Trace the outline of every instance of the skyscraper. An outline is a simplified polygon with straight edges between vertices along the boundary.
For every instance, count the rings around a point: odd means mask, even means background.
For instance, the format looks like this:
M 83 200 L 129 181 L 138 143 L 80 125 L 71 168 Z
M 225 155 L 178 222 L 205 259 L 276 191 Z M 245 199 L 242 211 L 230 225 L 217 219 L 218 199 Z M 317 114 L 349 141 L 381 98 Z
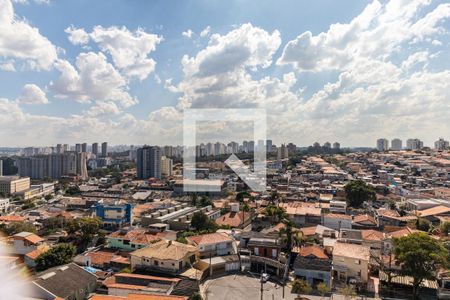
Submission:
M 333 144 L 333 148 L 338 150 L 339 148 L 340 150 L 340 146 L 341 146 L 339 142 L 334 142 Z
M 82 152 L 81 144 L 79 143 L 78 142 L 75 146 L 75 152 L 79 153 Z
M 107 142 L 103 142 L 101 145 L 101 156 L 103 157 L 107 157 L 108 149 L 107 150 L 108 146 Z
M 0 160 L 0 176 L 3 176 L 3 162 L 4 161 Z
M 165 156 L 162 156 L 161 159 L 161 174 L 164 176 L 170 176 L 172 175 L 173 165 L 173 160 Z
M 437 150 L 441 150 L 439 151 L 445 150 L 449 148 L 449 141 L 444 140 L 443 138 L 439 138 L 439 140 L 435 142 L 435 149 Z
M 138 149 L 137 152 L 137 177 L 140 179 L 156 178 L 161 179 L 161 151 L 159 147 L 155 146 L 145 146 Z
M 271 139 L 267 139 L 266 142 L 266 152 L 269 153 L 272 151 L 272 147 L 273 143 Z
M 403 146 L 402 144 L 402 140 L 397 138 L 396 138 L 391 141 L 391 150 L 398 151 L 402 150 Z
M 386 151 L 389 149 L 389 142 L 388 140 L 384 138 L 381 138 L 377 140 L 377 150 L 381 152 Z
M 93 143 L 92 146 L 92 153 L 96 155 L 98 154 L 98 143 Z
M 412 150 L 419 150 L 423 148 L 423 142 L 419 139 L 415 138 L 413 139 L 408 139 L 407 142 L 407 149 Z
M 82 143 L 81 148 L 81 152 L 87 152 L 87 143 Z

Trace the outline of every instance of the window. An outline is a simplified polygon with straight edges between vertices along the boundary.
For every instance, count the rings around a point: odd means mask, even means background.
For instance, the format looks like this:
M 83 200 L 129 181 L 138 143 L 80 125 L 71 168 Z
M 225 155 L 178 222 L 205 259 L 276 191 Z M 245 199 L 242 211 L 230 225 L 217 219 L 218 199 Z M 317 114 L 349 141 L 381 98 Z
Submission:
M 361 264 L 361 260 L 355 260 L 355 264 L 360 265 Z
M 158 261 L 155 260 L 154 263 L 155 266 L 158 266 Z
M 259 253 L 259 249 L 260 248 L 256 247 L 254 249 L 255 256 L 256 254 L 258 257 Z
M 124 239 L 123 244 L 128 245 L 130 244 L 130 241 L 129 240 L 125 240 Z

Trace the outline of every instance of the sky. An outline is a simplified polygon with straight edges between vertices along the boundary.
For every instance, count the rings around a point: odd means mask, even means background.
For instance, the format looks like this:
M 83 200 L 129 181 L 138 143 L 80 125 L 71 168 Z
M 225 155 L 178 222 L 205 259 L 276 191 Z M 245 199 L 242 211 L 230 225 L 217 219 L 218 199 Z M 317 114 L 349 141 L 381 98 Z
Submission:
M 276 143 L 293 142 L 300 146 L 338 141 L 344 146 L 374 146 L 377 138 L 421 138 L 428 146 L 440 137 L 450 139 L 449 113 L 450 105 L 450 3 L 446 1 L 418 0 L 377 1 L 327 0 L 312 1 L 264 0 L 230 1 L 208 0 L 187 1 L 101 0 L 0 0 L 0 146 L 49 146 L 58 143 L 102 142 L 107 141 L 111 144 L 134 144 L 181 145 L 183 141 L 183 112 L 187 109 L 217 108 L 221 109 L 252 108 L 265 109 L 267 116 L 267 137 Z M 232 121 L 201 124 L 200 138 L 204 140 L 240 141 L 251 137 L 252 128 L 236 116 Z

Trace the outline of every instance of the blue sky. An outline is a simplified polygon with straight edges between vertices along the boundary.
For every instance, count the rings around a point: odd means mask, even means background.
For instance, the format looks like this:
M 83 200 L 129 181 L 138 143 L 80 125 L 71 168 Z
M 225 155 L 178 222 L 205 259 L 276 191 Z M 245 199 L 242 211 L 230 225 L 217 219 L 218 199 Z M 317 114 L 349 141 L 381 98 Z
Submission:
M 0 19 L 8 26 L 0 38 L 0 104 L 1 146 L 49 145 L 61 142 L 72 143 L 103 139 L 115 144 L 181 144 L 181 117 L 184 109 L 207 107 L 263 107 L 268 109 L 269 136 L 277 142 L 293 141 L 300 145 L 337 140 L 348 146 L 372 145 L 377 137 L 423 138 L 429 145 L 440 136 L 450 138 L 450 128 L 442 123 L 446 118 L 441 111 L 450 108 L 448 86 L 450 56 L 448 35 L 450 6 L 446 1 L 267 1 L 112 1 L 0 0 L 0 8 L 12 8 L 13 16 L 0 9 Z M 69 41 L 71 30 L 79 30 L 85 39 L 80 42 Z M 86 61 L 84 72 L 79 66 L 80 61 Z M 12 38 L 13 31 L 19 38 Z

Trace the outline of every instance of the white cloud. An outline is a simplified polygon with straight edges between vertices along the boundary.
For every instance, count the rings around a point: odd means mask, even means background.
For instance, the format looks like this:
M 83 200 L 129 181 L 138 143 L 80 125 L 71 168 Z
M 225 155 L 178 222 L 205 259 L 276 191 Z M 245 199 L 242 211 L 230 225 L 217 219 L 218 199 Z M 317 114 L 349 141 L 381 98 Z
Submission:
M 75 28 L 72 24 L 71 26 L 65 29 L 64 31 L 69 35 L 68 38 L 70 42 L 74 45 L 84 45 L 88 43 L 89 41 L 89 34 L 82 28 Z
M 61 73 L 60 77 L 55 81 L 50 83 L 50 89 L 54 92 L 56 97 L 74 99 L 81 102 L 102 101 L 119 103 L 122 107 L 128 107 L 138 103 L 137 99 L 133 98 L 128 92 L 127 80 L 108 62 L 105 55 L 101 53 L 88 52 L 79 54 L 76 60 L 75 67 L 65 60 L 60 60 L 55 64 L 55 68 Z
M 191 29 L 187 29 L 189 30 L 182 32 L 182 36 L 189 38 L 191 38 L 193 34 L 193 31 Z
M 156 63 L 149 55 L 151 52 L 155 51 L 156 47 L 164 38 L 155 34 L 150 34 L 141 29 L 131 32 L 125 27 L 120 28 L 115 26 L 105 28 L 97 25 L 89 35 L 92 40 L 97 43 L 99 47 L 102 51 L 110 54 L 114 64 L 127 78 L 135 78 L 142 80 L 148 77 L 148 75 L 154 71 Z
M 19 19 L 15 17 L 12 3 L 8 0 L 0 0 L 0 57 L 14 59 L 24 60 L 33 68 L 40 70 L 42 69 L 47 70 L 51 68 L 53 63 L 57 58 L 57 52 L 56 48 L 46 37 L 42 36 L 37 28 L 31 26 L 24 20 Z
M 333 69 L 342 70 L 350 66 L 361 58 L 385 60 L 399 51 L 404 43 L 420 41 L 429 36 L 444 33 L 445 29 L 437 26 L 443 20 L 450 17 L 450 4 L 441 4 L 423 17 L 423 8 L 430 4 L 430 0 L 416 0 L 412 1 L 400 0 L 398 1 L 391 1 L 384 5 L 377 1 L 374 1 L 366 7 L 362 13 L 347 24 L 332 24 L 328 31 L 314 35 L 309 31 L 301 34 L 295 39 L 287 43 L 277 63 L 281 65 L 289 64 L 301 71 L 320 71 Z
M 0 70 L 5 71 L 9 71 L 13 72 L 16 71 L 15 65 L 14 64 L 14 60 L 6 60 L 8 61 L 0 62 Z
M 210 33 L 211 27 L 209 26 L 205 27 L 200 33 L 200 37 L 207 37 Z
M 49 102 L 44 91 L 41 90 L 37 85 L 33 84 L 25 84 L 23 88 L 21 93 L 17 100 L 19 103 L 32 104 L 48 104 Z
M 93 106 L 89 108 L 90 109 L 85 112 L 86 115 L 93 117 L 105 115 L 117 115 L 121 112 L 118 106 L 113 102 L 107 102 L 99 101 Z

